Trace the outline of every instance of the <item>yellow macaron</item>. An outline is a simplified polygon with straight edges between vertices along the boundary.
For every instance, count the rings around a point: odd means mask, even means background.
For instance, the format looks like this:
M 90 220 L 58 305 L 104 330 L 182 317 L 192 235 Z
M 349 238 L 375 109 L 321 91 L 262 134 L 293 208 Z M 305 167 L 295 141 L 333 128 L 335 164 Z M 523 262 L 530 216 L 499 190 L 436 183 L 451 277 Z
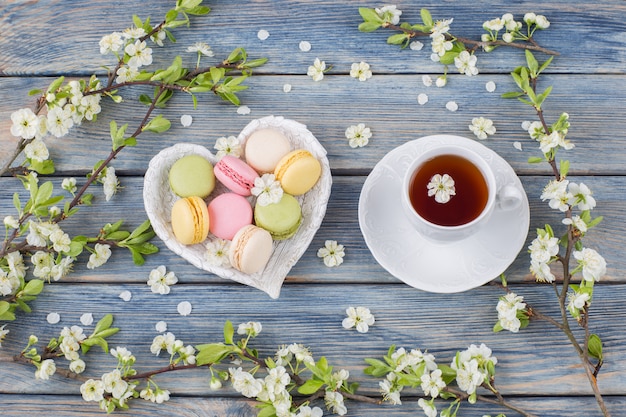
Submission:
M 173 206 L 171 212 L 171 225 L 176 239 L 181 243 L 187 245 L 199 243 L 203 241 L 207 238 L 209 231 L 209 217 L 208 208 L 203 199 L 197 196 L 192 196 L 178 200 Z
M 320 162 L 307 150 L 303 149 L 297 149 L 285 155 L 277 164 L 274 173 L 276 179 L 280 182 L 283 189 L 286 193 L 296 196 L 304 194 L 312 188 L 316 183 L 321 175 L 322 169 Z

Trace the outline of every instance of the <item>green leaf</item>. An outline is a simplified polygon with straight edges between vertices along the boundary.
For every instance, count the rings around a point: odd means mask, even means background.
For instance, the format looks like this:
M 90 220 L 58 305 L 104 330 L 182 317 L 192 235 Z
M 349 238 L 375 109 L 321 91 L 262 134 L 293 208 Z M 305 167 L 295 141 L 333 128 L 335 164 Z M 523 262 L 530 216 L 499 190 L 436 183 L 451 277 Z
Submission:
M 559 171 L 561 178 L 562 178 L 566 177 L 569 171 L 570 165 L 570 161 L 568 160 L 560 160 L 560 167 Z
M 55 172 L 54 162 L 51 160 L 38 161 L 29 159 L 30 164 L 30 168 L 40 174 L 45 175 L 49 175 Z
M 171 126 L 171 122 L 165 118 L 161 115 L 158 115 L 151 120 L 142 128 L 142 132 L 146 130 L 157 133 L 161 133 L 169 130 Z
M 360 14 L 364 21 L 364 22 L 377 23 L 380 28 L 380 23 L 381 25 L 383 21 L 382 19 L 375 10 L 370 8 L 360 7 L 358 10 Z
M 138 266 L 142 266 L 145 262 L 145 260 L 141 253 L 138 250 L 131 246 L 132 247 L 128 247 L 128 248 L 131 253 L 132 259 L 133 259 L 133 263 Z
M 364 22 L 360 24 L 359 23 L 358 30 L 361 32 L 367 33 L 375 31 L 381 27 L 381 24 L 376 23 L 372 22 Z
M 10 311 L 3 312 L 5 313 L 0 314 L 0 321 L 12 321 L 16 319 L 16 317 L 14 313 Z
M 64 76 L 61 76 L 53 81 L 49 86 L 47 90 L 47 93 L 53 93 L 57 91 L 64 81 Z
M 34 296 L 40 294 L 43 289 L 44 285 L 44 281 L 37 279 L 33 279 L 28 282 L 24 288 L 23 291 L 24 294 Z
M 228 319 L 225 323 L 223 332 L 224 336 L 224 342 L 227 344 L 233 344 L 234 331 L 233 323 L 229 320 Z
M 22 210 L 21 209 L 21 202 L 19 197 L 19 193 L 15 192 L 13 195 L 13 204 L 17 211 L 21 214 Z
M 27 305 L 25 301 L 19 298 L 17 299 L 16 300 L 16 304 L 20 309 L 26 313 L 31 313 L 32 311 L 32 309 Z
M 422 21 L 426 27 L 431 28 L 433 28 L 432 27 L 434 23 L 431 14 L 428 9 L 423 8 L 420 10 L 420 14 Z
M 396 34 L 392 35 L 387 38 L 387 43 L 389 44 L 393 44 L 398 45 L 403 43 L 408 39 L 408 35 L 403 33 L 399 33 L 401 34 Z
M 195 346 L 198 351 L 196 358 L 196 364 L 199 366 L 218 363 L 225 357 L 230 354 L 234 351 L 234 347 L 225 345 L 221 343 L 214 343 L 205 345 Z
M 456 372 L 454 369 L 447 365 L 440 364 L 438 367 L 442 372 L 442 378 L 446 384 L 450 384 L 456 377 Z
M 209 7 L 205 6 L 197 6 L 190 9 L 187 9 L 187 13 L 191 15 L 200 16 L 205 15 L 209 13 L 211 9 Z
M 107 314 L 101 319 L 100 319 L 95 328 L 93 332 L 94 335 L 99 333 L 106 329 L 110 328 L 113 322 L 113 318 L 112 314 Z
M 588 342 L 588 353 L 593 357 L 602 360 L 603 358 L 602 346 L 602 342 L 600 338 L 597 334 L 590 334 Z
M 6 312 L 9 311 L 10 308 L 10 304 L 6 301 L 0 301 L 0 316 Z
M 140 18 L 136 15 L 133 15 L 132 17 L 133 23 L 137 28 L 141 28 L 143 27 L 143 23 Z
M 257 417 L 275 417 L 276 415 L 276 411 L 275 407 L 269 404 L 263 404 L 262 406 L 258 406 L 261 408 L 258 414 L 257 413 Z
M 152 104 L 152 100 L 149 96 L 145 94 L 141 94 L 139 97 L 139 101 L 144 104 L 149 106 L 150 105 Z
M 211 77 L 213 84 L 216 84 L 224 77 L 225 73 L 225 69 L 223 68 L 212 67 L 209 69 L 209 73 Z
M 106 353 L 108 353 L 108 345 L 107 341 L 103 338 L 99 337 L 89 337 L 81 342 L 81 348 L 85 345 L 88 351 L 90 347 L 91 347 L 96 345 L 101 347 L 102 350 Z M 83 352 L 86 353 L 84 349 L 86 348 L 83 348 Z
M 538 74 L 542 72 L 543 70 L 549 66 L 552 61 L 554 57 L 552 56 L 550 56 L 541 66 L 538 70 L 537 72 Z
M 324 385 L 324 381 L 317 379 L 309 379 L 303 384 L 299 387 L 298 386 L 298 391 L 300 394 L 307 395 L 311 395 L 318 391 Z
M 525 52 L 527 65 L 530 71 L 530 76 L 533 78 L 537 78 L 538 73 L 539 69 L 539 65 L 538 62 L 530 50 L 526 49 Z
M 29 97 L 30 96 L 32 96 L 41 94 L 44 92 L 40 89 L 33 89 L 28 92 Z
M 603 216 L 599 216 L 588 222 L 587 221 L 587 225 L 588 229 L 589 229 L 596 226 L 603 220 Z
M 106 338 L 111 336 L 119 332 L 120 329 L 118 328 L 110 328 L 103 330 L 95 334 L 94 336 L 102 338 Z
M 178 17 L 178 11 L 175 9 L 171 9 L 166 13 L 165 18 L 166 23 L 168 23 L 174 20 Z

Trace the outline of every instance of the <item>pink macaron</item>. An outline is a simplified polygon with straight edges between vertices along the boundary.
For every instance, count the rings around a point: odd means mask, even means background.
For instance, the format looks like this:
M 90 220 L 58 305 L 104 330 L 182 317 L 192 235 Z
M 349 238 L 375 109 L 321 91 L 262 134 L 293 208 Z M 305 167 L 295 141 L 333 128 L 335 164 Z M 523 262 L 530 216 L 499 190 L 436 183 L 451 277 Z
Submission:
M 211 221 L 209 226 L 209 230 L 212 234 L 221 239 L 232 240 L 235 234 L 244 226 L 252 223 L 253 213 L 252 207 L 246 198 L 238 194 L 232 193 L 223 193 L 212 200 L 208 206 L 209 217 Z
M 254 169 L 241 159 L 228 155 L 224 155 L 214 167 L 214 173 L 216 178 L 226 187 L 233 192 L 243 196 L 247 196 L 251 195 L 251 189 L 254 185 L 254 181 L 259 175 Z

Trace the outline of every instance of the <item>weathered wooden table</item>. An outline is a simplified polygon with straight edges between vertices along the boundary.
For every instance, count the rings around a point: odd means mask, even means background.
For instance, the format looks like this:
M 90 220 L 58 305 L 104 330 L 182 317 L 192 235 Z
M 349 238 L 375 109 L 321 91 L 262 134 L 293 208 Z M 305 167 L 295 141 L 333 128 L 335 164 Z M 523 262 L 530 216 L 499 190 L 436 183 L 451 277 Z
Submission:
M 408 286 L 379 266 L 366 245 L 358 224 L 358 202 L 363 183 L 377 162 L 398 145 L 429 134 L 446 133 L 474 138 L 467 126 L 475 116 L 492 118 L 498 133 L 482 142 L 505 159 L 520 177 L 530 201 L 531 231 L 524 248 L 506 272 L 511 287 L 543 314 L 559 315 L 552 286 L 535 283 L 529 272 L 529 258 L 525 249 L 539 226 L 558 223 L 561 217 L 538 198 L 551 173 L 545 164 L 529 165 L 526 160 L 540 152 L 519 124 L 536 117 L 527 105 L 500 98 L 500 93 L 515 89 L 508 72 L 525 62 L 522 50 L 500 48 L 490 54 L 479 53 L 480 75 L 466 78 L 451 67 L 446 88 L 425 87 L 421 75 L 440 76 L 443 68 L 430 60 L 429 41 L 421 51 L 385 45 L 389 32 L 360 33 L 358 6 L 381 7 L 377 3 L 287 0 L 241 2 L 209 1 L 210 15 L 191 18 L 191 26 L 173 30 L 178 43 L 154 50 L 154 67 L 165 67 L 178 54 L 192 67 L 196 56 L 184 51 L 195 42 L 208 42 L 216 55 L 202 62 L 219 62 L 235 47 L 244 47 L 251 58 L 268 57 L 270 62 L 254 71 L 240 97 L 251 113 L 238 115 L 237 108 L 209 94 L 201 95 L 196 110 L 188 96 L 177 94 L 160 113 L 174 122 L 166 134 L 143 133 L 134 148 L 126 149 L 112 162 L 124 188 L 107 203 L 98 189 L 92 207 L 85 207 L 63 227 L 71 235 L 96 232 L 106 223 L 121 219 L 134 228 L 146 219 L 142 197 L 143 177 L 151 158 L 162 149 L 180 142 L 193 142 L 211 149 L 218 137 L 236 135 L 251 120 L 269 115 L 279 115 L 304 123 L 326 148 L 333 176 L 332 191 L 324 221 L 307 251 L 289 273 L 279 299 L 273 300 L 264 293 L 199 270 L 171 252 L 155 237 L 160 253 L 148 257 L 144 266 L 135 266 L 127 251 L 116 250 L 104 267 L 88 270 L 84 253 L 66 279 L 50 284 L 32 305 L 33 312 L 8 323 L 9 332 L 0 349 L 0 416 L 74 416 L 101 415 L 96 404 L 83 402 L 79 390 L 82 381 L 55 375 L 48 381 L 34 380 L 34 367 L 12 362 L 32 333 L 47 341 L 65 326 L 79 325 L 81 314 L 90 313 L 97 319 L 110 312 L 121 331 L 109 339 L 110 347 L 125 346 L 136 355 L 139 372 L 162 367 L 165 360 L 149 353 L 157 321 L 165 321 L 176 337 L 192 345 L 220 341 L 224 322 L 261 321 L 264 330 L 254 342 L 263 356 L 272 356 L 278 346 L 296 342 L 309 346 L 316 357 L 325 356 L 334 367 L 347 369 L 364 394 L 378 396 L 378 379 L 363 375 L 364 357 L 381 357 L 391 345 L 429 350 L 444 364 L 472 343 L 486 343 L 498 358 L 496 383 L 502 394 L 514 404 L 540 416 L 594 416 L 601 415 L 576 353 L 562 333 L 541 319 L 518 333 L 492 333 L 500 289 L 490 285 L 451 295 L 427 293 Z M 550 121 L 567 111 L 572 122 L 569 137 L 577 147 L 566 155 L 571 162 L 571 179 L 590 185 L 598 202 L 595 212 L 606 220 L 586 237 L 586 245 L 597 249 L 607 260 L 608 272 L 594 293 L 590 329 L 604 341 L 605 362 L 597 382 L 614 417 L 626 410 L 626 326 L 621 307 L 626 293 L 624 235 L 626 231 L 623 104 L 626 100 L 626 4 L 618 0 L 592 2 L 557 0 L 537 4 L 479 1 L 469 2 L 396 2 L 404 20 L 417 24 L 421 7 L 427 7 L 436 19 L 454 18 L 452 33 L 479 39 L 484 21 L 511 11 L 518 19 L 529 10 L 546 15 L 553 25 L 535 37 L 542 46 L 560 52 L 542 80 L 555 88 L 543 107 Z M 132 14 L 158 22 L 174 1 L 25 1 L 5 1 L 0 12 L 0 159 L 4 160 L 18 141 L 9 133 L 11 112 L 34 104 L 27 91 L 46 87 L 57 76 L 85 77 L 97 72 L 102 78 L 111 56 L 100 56 L 98 42 L 103 35 L 130 27 Z M 63 138 L 46 140 L 57 169 L 51 178 L 57 188 L 68 175 L 82 180 L 96 162 L 110 154 L 109 119 L 136 126 L 146 109 L 136 98 L 151 89 L 136 87 L 124 91 L 125 103 L 117 106 L 104 99 L 98 123 L 85 123 Z M 199 369 L 162 374 L 154 379 L 171 393 L 171 400 L 160 406 L 141 400 L 132 401 L 129 415 L 255 416 L 254 404 L 228 387 L 211 392 L 208 372 Z M 403 405 L 395 406 L 348 401 L 348 416 L 419 415 L 419 389 L 403 393 Z M 377 319 L 366 335 L 342 329 L 341 322 L 348 306 L 367 306 Z M 150 271 L 163 264 L 180 278 L 169 295 L 154 295 L 146 284 Z M 0 177 L 0 217 L 13 214 L 12 194 L 25 192 L 17 179 Z M 328 269 L 316 254 L 329 238 L 346 247 L 345 263 Z M 346 127 L 363 122 L 374 132 L 368 146 L 352 150 L 344 135 Z M 85 377 L 98 377 L 116 365 L 112 356 L 89 352 Z M 507 411 L 495 405 L 464 403 L 458 416 L 480 416 Z M 348 76 L 352 62 L 369 62 L 374 76 L 363 83 Z M 305 73 L 317 56 L 333 67 L 319 83 Z M 180 301 L 189 301 L 194 308 L 188 317 L 176 312 Z M 193 115 L 193 125 L 184 128 L 178 121 L 182 114 Z M 50 325 L 45 318 L 52 312 L 60 313 L 61 322 Z M 429 103 L 419 106 L 416 96 L 428 93 Z M 447 111 L 445 103 L 456 100 L 458 112 Z M 310 41 L 311 51 L 300 51 L 299 41 Z M 118 294 L 130 290 L 133 299 L 125 303 Z M 494 80 L 497 92 L 486 92 L 485 83 Z M 270 33 L 265 41 L 257 37 L 260 29 Z M 523 144 L 521 152 L 512 145 L 518 140 Z

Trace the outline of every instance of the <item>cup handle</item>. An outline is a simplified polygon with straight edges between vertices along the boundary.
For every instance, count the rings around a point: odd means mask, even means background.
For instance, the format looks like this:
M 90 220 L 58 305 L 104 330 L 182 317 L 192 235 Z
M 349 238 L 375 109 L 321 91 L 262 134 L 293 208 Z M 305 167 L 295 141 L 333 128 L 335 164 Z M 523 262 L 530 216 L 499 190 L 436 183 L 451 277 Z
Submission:
M 506 185 L 499 190 L 496 197 L 496 204 L 499 209 L 507 211 L 515 209 L 519 207 L 522 201 L 523 197 L 522 193 L 518 188 L 513 185 Z

